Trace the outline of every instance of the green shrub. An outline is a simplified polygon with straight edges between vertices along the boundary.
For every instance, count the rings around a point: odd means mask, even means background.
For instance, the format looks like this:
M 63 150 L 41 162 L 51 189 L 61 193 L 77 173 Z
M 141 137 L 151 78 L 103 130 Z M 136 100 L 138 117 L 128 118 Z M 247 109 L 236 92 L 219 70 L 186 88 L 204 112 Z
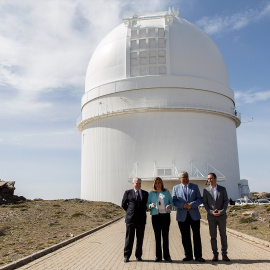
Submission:
M 256 207 L 256 205 L 252 204 L 247 204 L 245 205 L 244 206 L 243 204 L 242 209 L 252 209 Z
M 72 217 L 73 218 L 82 217 L 83 216 L 87 216 L 85 214 L 80 212 L 77 212 L 73 214 Z
M 36 248 L 39 250 L 43 249 L 47 246 L 46 245 L 45 243 L 40 243 L 36 245 Z
M 242 206 L 240 206 L 236 205 L 238 206 L 233 206 L 230 208 L 230 212 L 240 210 L 242 209 Z
M 251 230 L 258 230 L 258 227 L 257 226 L 253 226 L 252 225 Z
M 241 224 L 246 223 L 250 223 L 256 221 L 257 221 L 257 219 L 253 217 L 249 217 L 245 218 L 244 217 L 240 219 L 239 222 Z
M 26 208 L 30 207 L 24 204 L 15 204 L 10 206 L 11 209 L 22 208 Z
M 11 228 L 8 226 L 2 226 L 4 227 L 0 227 L 0 236 L 2 236 L 6 235 L 6 232 L 9 231 L 7 230 Z

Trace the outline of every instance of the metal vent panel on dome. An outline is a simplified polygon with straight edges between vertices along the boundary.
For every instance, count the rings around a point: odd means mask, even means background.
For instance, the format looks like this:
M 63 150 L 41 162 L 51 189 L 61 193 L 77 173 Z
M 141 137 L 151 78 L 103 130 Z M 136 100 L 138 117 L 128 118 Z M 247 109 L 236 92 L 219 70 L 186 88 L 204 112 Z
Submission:
M 141 29 L 131 30 L 130 49 L 130 73 L 131 77 L 150 75 L 167 74 L 166 57 L 166 47 L 165 28 L 147 28 L 145 29 Z

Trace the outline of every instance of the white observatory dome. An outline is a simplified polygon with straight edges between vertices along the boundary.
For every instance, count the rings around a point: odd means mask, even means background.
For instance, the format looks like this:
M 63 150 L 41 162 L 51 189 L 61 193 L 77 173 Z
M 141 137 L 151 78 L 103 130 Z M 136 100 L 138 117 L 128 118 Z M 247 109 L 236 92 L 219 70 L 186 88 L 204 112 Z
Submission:
M 227 189 L 230 197 L 236 200 L 239 196 L 240 184 L 236 131 L 241 122 L 235 109 L 234 94 L 230 87 L 227 69 L 221 53 L 213 41 L 200 29 L 186 20 L 179 18 L 178 10 L 174 9 L 166 12 L 138 15 L 129 13 L 124 15 L 123 23 L 110 32 L 101 42 L 93 54 L 86 73 L 85 92 L 82 98 L 82 115 L 76 126 L 82 133 L 82 152 L 81 195 L 83 199 L 120 203 L 124 191 L 130 187 L 130 180 L 136 176 L 142 178 L 144 189 L 151 190 L 153 178 L 159 175 L 165 182 L 166 188 L 170 189 L 179 182 L 178 175 L 181 170 L 189 171 L 191 181 L 198 184 L 202 192 L 209 172 L 215 172 L 222 183 Z
M 168 23 L 167 30 L 169 32 L 167 40 L 168 44 L 164 44 L 166 52 L 170 57 L 166 56 L 167 64 L 168 65 L 166 74 L 177 76 L 187 76 L 201 78 L 214 81 L 229 87 L 229 79 L 226 65 L 220 52 L 216 45 L 204 32 L 194 25 L 187 21 L 181 18 L 173 17 L 171 23 Z M 127 22 L 124 22 L 109 33 L 101 42 L 93 54 L 88 66 L 86 77 L 85 93 L 96 87 L 107 83 L 125 79 L 130 76 L 127 72 L 129 55 L 127 53 L 127 49 L 128 39 L 134 35 L 134 42 L 138 47 L 139 52 L 150 45 L 151 39 L 149 36 L 151 35 L 150 30 L 157 33 L 152 34 L 153 39 L 160 43 L 166 43 L 164 31 L 164 21 L 158 19 L 154 20 L 147 20 L 143 21 L 143 31 L 133 34 L 127 26 Z M 151 75 L 149 71 L 148 73 L 143 75 Z M 231 95 L 231 90 L 228 94 Z M 134 23 L 134 19 L 131 23 Z

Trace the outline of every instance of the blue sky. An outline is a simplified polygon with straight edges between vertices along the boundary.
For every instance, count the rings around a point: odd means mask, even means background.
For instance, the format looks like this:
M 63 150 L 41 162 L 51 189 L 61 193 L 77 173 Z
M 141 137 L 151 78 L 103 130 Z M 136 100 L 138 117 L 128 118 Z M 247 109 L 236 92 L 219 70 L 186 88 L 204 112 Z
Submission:
M 31 199 L 37 198 L 50 199 L 71 198 L 80 197 L 80 150 L 81 137 L 76 128 L 76 120 L 80 113 L 80 99 L 84 92 L 84 84 L 86 69 L 94 49 L 108 32 L 121 23 L 124 10 L 139 13 L 155 11 L 164 11 L 173 6 L 179 7 L 181 17 L 200 27 L 215 41 L 224 57 L 230 75 L 230 85 L 235 93 L 237 111 L 242 113 L 242 124 L 237 130 L 240 172 L 241 179 L 248 179 L 251 191 L 270 191 L 269 163 L 270 159 L 270 51 L 270 1 L 260 0 L 191 0 L 177 1 L 155 0 L 148 1 L 142 0 L 131 1 L 117 0 L 45 0 L 8 0 L 1 0 L 0 5 L 0 179 L 7 181 L 16 181 L 16 195 L 21 195 Z

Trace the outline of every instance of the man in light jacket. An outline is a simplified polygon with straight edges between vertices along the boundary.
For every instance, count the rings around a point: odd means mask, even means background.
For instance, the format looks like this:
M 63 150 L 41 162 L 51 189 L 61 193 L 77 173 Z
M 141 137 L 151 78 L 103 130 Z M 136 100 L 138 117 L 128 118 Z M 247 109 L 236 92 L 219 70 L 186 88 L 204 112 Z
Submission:
M 173 187 L 173 203 L 177 210 L 177 214 L 176 218 L 178 222 L 178 224 L 182 237 L 182 242 L 185 252 L 185 258 L 183 258 L 183 261 L 188 261 L 193 260 L 193 254 L 192 249 L 190 227 L 191 227 L 193 233 L 193 237 L 194 251 L 195 260 L 201 262 L 206 262 L 202 257 L 202 249 L 200 233 L 200 220 L 201 216 L 198 207 L 202 203 L 201 196 L 198 185 L 189 183 L 189 178 L 188 173 L 184 171 L 180 173 L 180 179 L 181 183 L 178 185 Z

